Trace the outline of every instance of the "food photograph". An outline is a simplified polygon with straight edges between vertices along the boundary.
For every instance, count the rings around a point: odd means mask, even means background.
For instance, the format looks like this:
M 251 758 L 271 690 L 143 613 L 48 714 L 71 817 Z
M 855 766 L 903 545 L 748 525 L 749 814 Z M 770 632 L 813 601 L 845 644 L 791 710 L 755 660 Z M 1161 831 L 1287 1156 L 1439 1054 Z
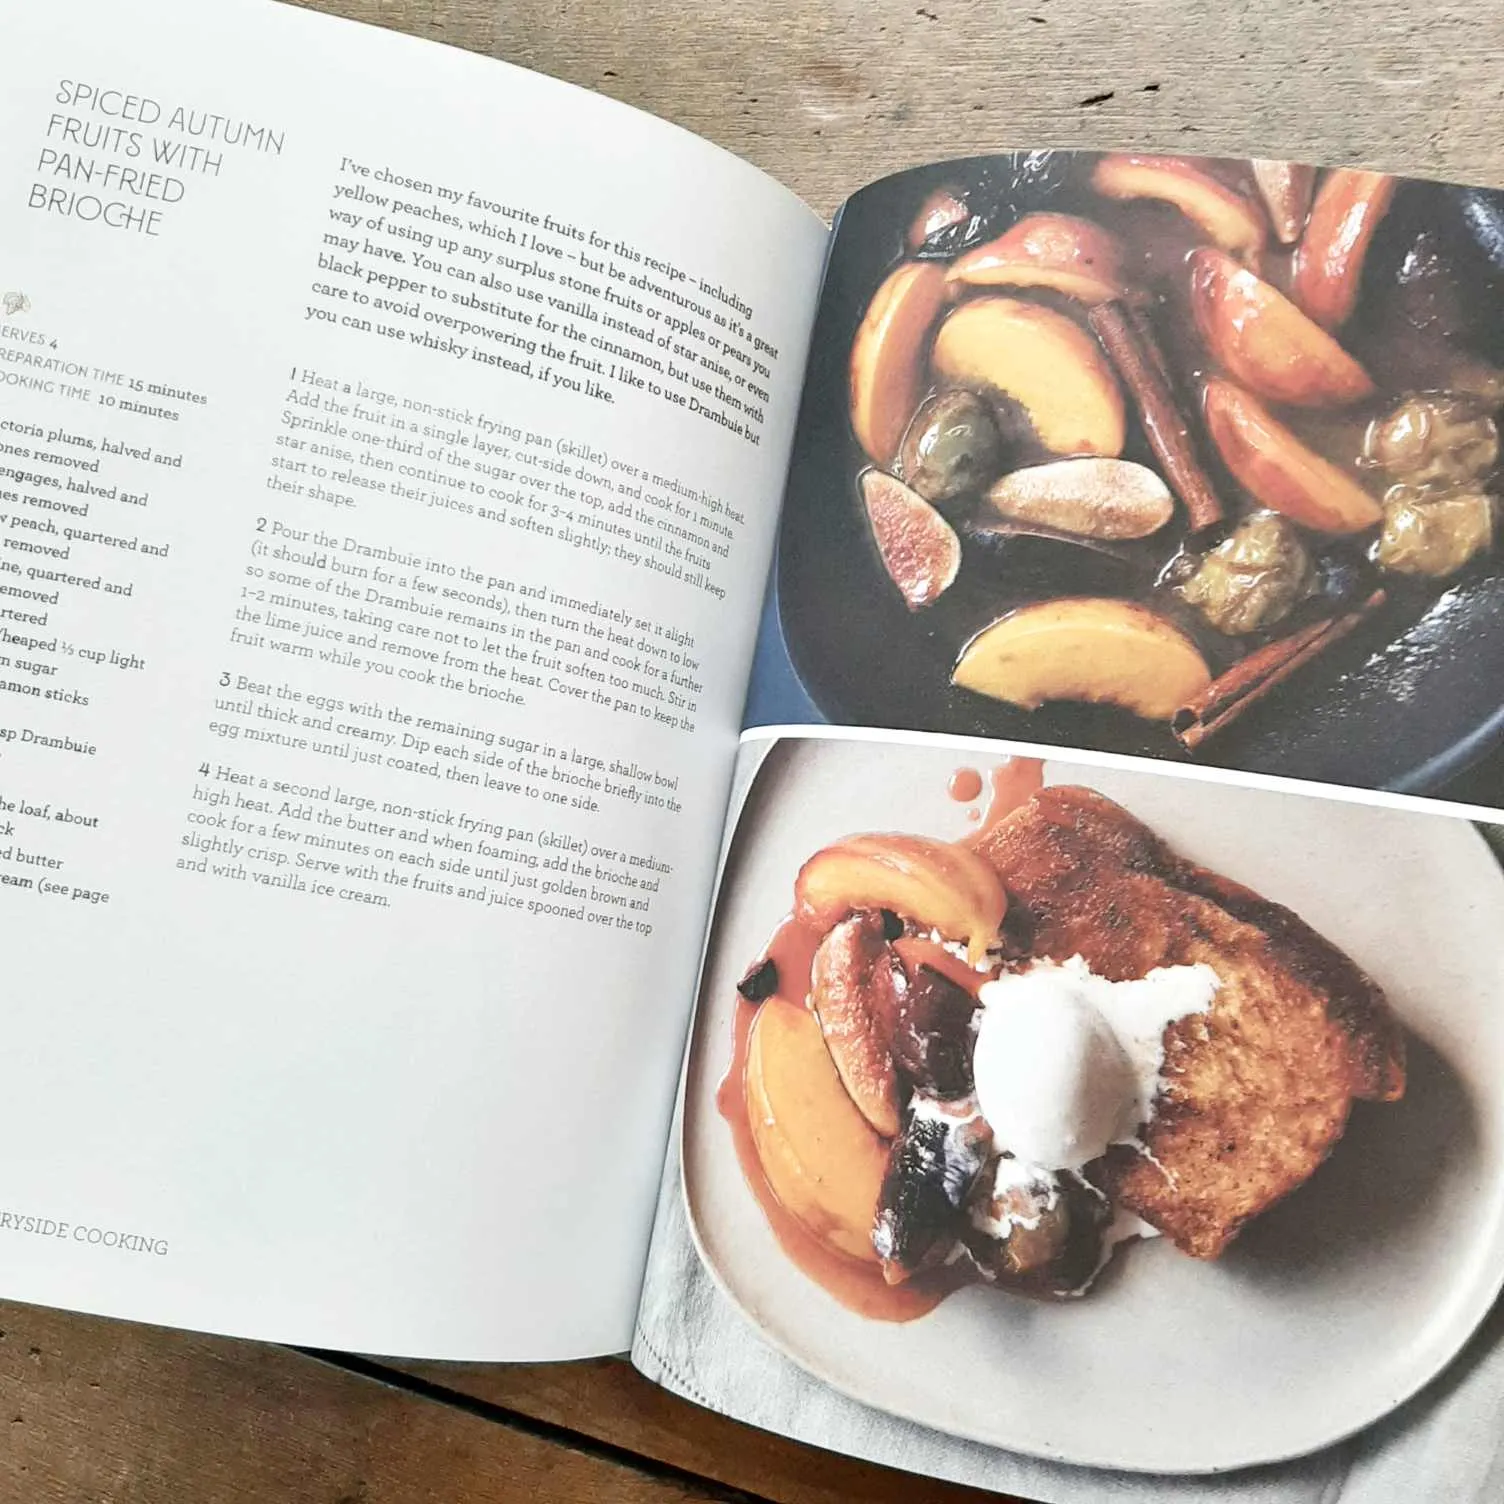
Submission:
M 1065 760 L 818 737 L 747 743 L 738 826 L 728 851 L 685 1081 L 682 1149 L 684 1202 L 702 1263 L 760 1336 L 809 1372 L 859 1401 L 966 1439 L 1069 1462 L 1168 1473 L 1238 1468 L 1315 1451 L 1386 1416 L 1453 1361 L 1504 1282 L 1504 1019 L 1493 1002 L 1504 957 L 1504 873 L 1478 826 L 1452 817 Z
M 1500 807 L 1504 787 L 1504 576 L 1499 549 L 1500 409 L 1504 402 L 1504 193 L 1355 170 L 1200 157 L 1045 151 L 963 160 L 907 172 L 863 190 L 842 210 L 827 272 L 791 470 L 762 664 L 789 663 L 799 690 L 754 689 L 748 723 L 799 719 L 1007 738 L 1157 757 Z

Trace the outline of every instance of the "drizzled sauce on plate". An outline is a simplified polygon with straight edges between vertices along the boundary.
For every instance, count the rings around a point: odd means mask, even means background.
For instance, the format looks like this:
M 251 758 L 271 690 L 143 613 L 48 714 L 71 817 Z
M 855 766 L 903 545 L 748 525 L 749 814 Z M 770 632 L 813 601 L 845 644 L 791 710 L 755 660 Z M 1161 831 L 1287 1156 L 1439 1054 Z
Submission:
M 832 1248 L 814 1235 L 779 1202 L 763 1171 L 749 1120 L 745 1078 L 753 1026 L 762 1008 L 782 1006 L 806 1007 L 812 960 L 825 931 L 795 913 L 780 923 L 765 952 L 778 969 L 779 991 L 759 1005 L 737 998 L 733 1027 L 733 1056 L 717 1094 L 717 1107 L 728 1124 L 743 1174 L 783 1252 L 800 1270 L 842 1304 L 865 1318 L 904 1322 L 929 1313 L 949 1292 L 950 1286 L 931 1287 L 917 1280 L 890 1287 L 876 1262 L 864 1262 Z
M 987 780 L 989 799 L 978 829 L 957 844 L 975 847 L 985 842 L 1011 813 L 1026 803 L 1043 787 L 1043 763 L 1040 759 L 1015 757 L 1002 761 L 990 770 Z
M 745 1079 L 753 1027 L 762 1008 L 774 1006 L 807 1007 L 814 954 L 829 927 L 795 911 L 778 925 L 763 954 L 776 966 L 778 990 L 760 1005 L 737 997 L 733 1019 L 732 1059 L 717 1092 L 717 1107 L 728 1126 L 743 1175 L 783 1252 L 802 1272 L 848 1309 L 867 1318 L 899 1322 L 924 1316 L 969 1279 L 964 1266 L 923 1274 L 898 1285 L 887 1284 L 878 1263 L 859 1260 L 832 1248 L 813 1234 L 780 1202 L 764 1174 L 749 1119 Z M 970 846 L 984 839 L 1007 815 L 1024 803 L 1042 786 L 1043 765 L 1039 760 L 1014 758 L 994 766 L 987 778 L 988 803 L 979 827 L 956 844 Z M 905 966 L 931 965 L 973 992 L 987 979 L 936 943 L 923 938 L 905 937 L 896 945 Z M 962 768 L 950 780 L 951 797 L 971 802 L 983 794 L 984 782 L 975 769 Z M 975 788 L 959 797 L 955 790 L 969 788 L 974 778 Z
M 960 803 L 969 803 L 980 797 L 983 789 L 983 781 L 980 773 L 973 767 L 959 767 L 952 774 L 946 789 L 950 798 Z

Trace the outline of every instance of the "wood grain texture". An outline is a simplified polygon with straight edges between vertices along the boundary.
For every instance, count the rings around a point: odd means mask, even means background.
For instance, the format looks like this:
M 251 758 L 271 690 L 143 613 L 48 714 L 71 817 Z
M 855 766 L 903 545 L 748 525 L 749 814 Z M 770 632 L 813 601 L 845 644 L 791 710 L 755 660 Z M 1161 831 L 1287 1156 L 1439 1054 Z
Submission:
M 930 159 L 1020 145 L 1126 145 L 1356 162 L 1489 183 L 1504 183 L 1504 8 L 1489 0 L 1421 7 L 1404 0 L 827 0 L 804 6 L 769 0 L 303 0 L 325 9 L 519 62 L 645 108 L 709 137 L 781 178 L 825 215 L 865 180 Z M 464 1500 L 640 1504 L 723 1497 L 727 1486 L 788 1504 L 909 1500 L 956 1504 L 994 1496 L 927 1484 L 784 1441 L 685 1405 L 614 1362 L 537 1368 L 416 1368 L 429 1383 L 495 1408 L 493 1419 L 404 1394 L 284 1350 L 0 1305 L 0 1499 L 36 1504 L 261 1504 L 388 1504 Z M 556 1424 L 715 1480 L 706 1489 L 607 1457 L 587 1455 L 501 1422 L 508 1415 Z
M 1504 136 L 1496 126 L 1504 97 L 1504 7 L 1488 0 L 1418 6 L 1407 0 L 825 0 L 798 6 L 783 0 L 687 3 L 683 0 L 300 0 L 315 6 L 472 48 L 570 80 L 674 120 L 781 177 L 825 216 L 854 188 L 884 173 L 938 158 L 1017 146 L 1149 146 L 1208 154 L 1273 155 L 1357 164 L 1504 185 Z
M 77 1317 L 0 1303 L 0 1499 L 17 1504 L 361 1504 L 449 1504 L 455 1501 L 529 1500 L 533 1504 L 675 1504 L 732 1497 L 725 1492 L 580 1451 L 344 1372 L 289 1350 Z
M 961 1486 L 917 1480 L 914 1476 L 803 1445 L 701 1409 L 648 1382 L 622 1359 L 606 1359 L 572 1364 L 495 1366 L 451 1364 L 397 1364 L 398 1369 L 447 1390 L 472 1397 L 510 1412 L 567 1427 L 582 1435 L 609 1441 L 726 1486 L 784 1504 L 911 1504 L 920 1488 L 925 1504 L 1009 1504 L 1003 1496 Z
M 379 1383 L 287 1349 L 110 1321 L 0 1302 L 0 1499 L 28 1504 L 283 1504 L 417 1504 L 421 1501 L 526 1500 L 533 1504 L 671 1504 L 709 1500 L 766 1501 L 781 1504 L 907 1504 L 918 1485 L 912 1477 L 799 1445 L 704 1411 L 650 1384 L 621 1360 L 521 1366 L 359 1364 L 391 1382 Z M 1008 1504 L 998 1496 L 949 1485 L 923 1483 L 925 1504 Z M 426 1383 L 421 1396 L 396 1387 L 415 1376 Z M 436 1404 L 447 1396 L 480 1405 Z

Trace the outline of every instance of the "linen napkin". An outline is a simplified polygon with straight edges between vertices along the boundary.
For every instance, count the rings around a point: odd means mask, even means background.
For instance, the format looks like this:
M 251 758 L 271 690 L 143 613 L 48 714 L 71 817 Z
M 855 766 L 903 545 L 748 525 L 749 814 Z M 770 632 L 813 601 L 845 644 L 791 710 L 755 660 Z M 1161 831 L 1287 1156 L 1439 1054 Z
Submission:
M 1192 1477 L 1118 1473 L 1050 1462 L 958 1439 L 860 1404 L 827 1387 L 769 1346 L 717 1287 L 700 1260 L 689 1231 L 680 1185 L 677 1121 L 655 1220 L 654 1238 L 632 1354 L 633 1363 L 648 1377 L 697 1404 L 798 1440 L 921 1474 L 1011 1494 L 1043 1504 L 1102 1504 L 1102 1500 L 1161 1504 L 1498 1504 L 1504 1491 L 1504 1305 L 1498 1304 L 1459 1357 L 1419 1395 L 1358 1435 L 1306 1458 L 1259 1468 Z

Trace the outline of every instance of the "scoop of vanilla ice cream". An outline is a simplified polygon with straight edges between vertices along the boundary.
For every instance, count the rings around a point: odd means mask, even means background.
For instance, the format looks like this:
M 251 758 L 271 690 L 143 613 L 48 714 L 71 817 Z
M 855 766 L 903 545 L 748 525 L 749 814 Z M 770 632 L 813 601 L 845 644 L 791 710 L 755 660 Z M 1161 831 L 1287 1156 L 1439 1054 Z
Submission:
M 1151 1114 L 1163 1067 L 1163 1033 L 1169 1023 L 1209 1008 L 1220 981 L 1206 965 L 1159 967 L 1143 978 L 1116 983 L 1093 974 L 1079 955 L 1066 962 L 1037 961 L 1026 970 L 1004 975 L 980 988 L 981 1013 L 975 1045 L 974 1072 L 976 1099 L 998 1149 L 1047 1169 L 1077 1169 L 1104 1153 L 1110 1144 L 1130 1140 Z
M 981 1112 L 993 1133 L 995 1144 L 1023 1161 L 1055 1169 L 1076 1168 L 1101 1155 L 1120 1133 L 1122 1114 L 1135 1098 L 1135 1075 L 1127 1054 L 1077 976 L 1068 969 L 1050 966 L 1005 976 L 980 989 L 984 1007 L 978 1027 L 974 1061 L 975 1092 Z

